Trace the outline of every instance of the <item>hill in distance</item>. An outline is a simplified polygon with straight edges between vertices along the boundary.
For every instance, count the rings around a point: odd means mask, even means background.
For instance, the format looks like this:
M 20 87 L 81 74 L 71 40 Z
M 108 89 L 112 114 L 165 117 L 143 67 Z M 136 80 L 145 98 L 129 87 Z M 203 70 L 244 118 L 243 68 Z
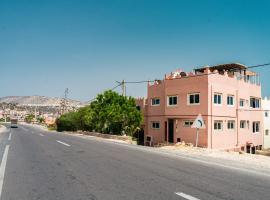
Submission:
M 61 98 L 55 97 L 37 96 L 9 96 L 5 97 L 1 97 L 0 99 L 0 103 L 10 103 L 17 104 L 20 106 L 60 106 L 61 100 Z M 76 100 L 68 99 L 68 105 L 71 106 L 78 107 L 76 106 L 81 106 L 84 104 L 81 102 Z

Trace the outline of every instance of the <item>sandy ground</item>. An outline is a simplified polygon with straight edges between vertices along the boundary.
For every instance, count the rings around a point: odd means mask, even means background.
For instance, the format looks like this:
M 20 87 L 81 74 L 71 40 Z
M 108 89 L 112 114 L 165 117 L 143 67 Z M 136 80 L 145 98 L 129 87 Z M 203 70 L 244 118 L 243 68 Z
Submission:
M 247 167 L 248 166 L 255 169 L 269 170 L 270 172 L 270 157 L 268 156 L 252 154 L 243 153 L 241 154 L 238 152 L 229 152 L 221 150 L 215 150 L 200 148 L 182 146 L 178 145 L 180 146 L 168 146 L 160 147 L 159 149 L 165 152 L 171 153 L 177 155 L 187 155 L 199 158 L 204 158 L 207 160 L 216 160 L 220 162 L 221 163 L 238 165 L 239 166 L 243 166 Z

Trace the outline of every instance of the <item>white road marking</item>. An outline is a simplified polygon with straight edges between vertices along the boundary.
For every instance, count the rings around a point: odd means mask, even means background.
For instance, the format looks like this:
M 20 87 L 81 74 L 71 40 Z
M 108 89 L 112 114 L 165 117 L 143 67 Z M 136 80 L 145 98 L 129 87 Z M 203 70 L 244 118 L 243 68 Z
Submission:
M 70 148 L 70 145 L 64 142 L 57 140 L 56 139 L 57 142 L 66 146 L 69 146 Z
M 9 142 L 11 140 L 12 132 L 11 131 L 8 138 Z
M 180 192 L 179 192 L 175 193 L 175 194 L 184 198 L 188 200 L 201 200 L 197 198 L 187 194 Z
M 8 153 L 9 149 L 9 145 L 6 145 L 2 160 L 0 168 L 0 198 L 1 200 L 2 190 L 4 179 L 5 171 L 7 160 Z
M 43 136 L 45 136 L 41 133 L 38 135 Z

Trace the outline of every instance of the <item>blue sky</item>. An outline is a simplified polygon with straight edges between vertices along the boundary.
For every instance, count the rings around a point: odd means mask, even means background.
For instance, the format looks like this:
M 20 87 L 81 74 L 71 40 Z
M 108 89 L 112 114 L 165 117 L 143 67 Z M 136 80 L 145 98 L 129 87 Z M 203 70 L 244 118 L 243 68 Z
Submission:
M 145 80 L 159 78 L 163 78 L 165 74 L 177 68 L 188 70 L 201 66 L 232 62 L 239 62 L 250 66 L 270 62 L 270 1 L 227 0 L 223 1 L 189 0 L 185 1 L 177 0 L 162 1 L 156 0 L 72 0 L 27 0 L 0 0 L 0 96 L 15 95 L 33 95 L 62 96 L 66 87 L 70 89 L 70 98 L 86 101 L 104 90 L 115 86 L 115 81 L 124 79 L 130 81 Z M 264 95 L 270 96 L 270 83 L 269 79 L 270 67 L 256 69 L 261 75 Z M 146 84 L 127 85 L 127 94 L 135 96 L 146 96 Z

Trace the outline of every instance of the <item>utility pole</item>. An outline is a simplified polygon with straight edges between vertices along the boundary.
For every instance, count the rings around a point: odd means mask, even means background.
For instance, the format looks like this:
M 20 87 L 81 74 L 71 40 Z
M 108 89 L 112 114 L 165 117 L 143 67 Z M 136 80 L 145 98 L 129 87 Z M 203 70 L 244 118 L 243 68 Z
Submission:
M 119 85 L 121 85 L 122 92 L 122 96 L 126 96 L 126 84 L 125 80 L 120 81 L 122 82 L 116 81 Z
M 60 113 L 61 115 L 67 112 L 68 108 L 67 110 L 68 102 L 68 96 L 69 90 L 70 89 L 66 88 L 64 94 L 64 98 L 62 98 L 60 104 L 61 108 L 60 109 Z

